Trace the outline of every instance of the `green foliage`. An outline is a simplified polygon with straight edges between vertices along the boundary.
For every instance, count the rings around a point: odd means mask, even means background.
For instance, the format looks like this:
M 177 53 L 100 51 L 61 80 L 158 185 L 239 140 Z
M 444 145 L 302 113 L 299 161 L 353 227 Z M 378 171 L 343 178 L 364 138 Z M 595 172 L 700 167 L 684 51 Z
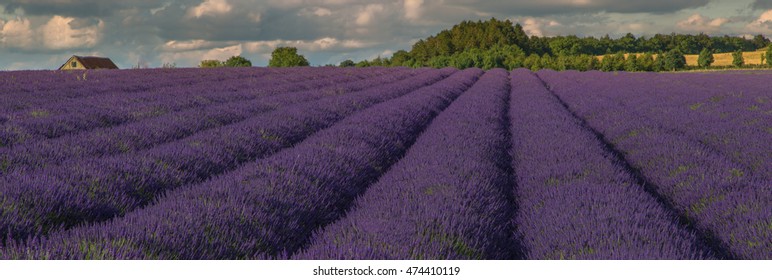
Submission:
M 298 55 L 296 47 L 278 47 L 273 51 L 270 59 L 268 65 L 270 67 L 287 67 L 308 66 L 309 64 L 308 60 L 302 55 Z
M 742 50 L 737 50 L 732 53 L 732 55 L 733 59 L 732 64 L 737 67 L 742 67 L 744 64 L 744 60 Z
M 604 55 L 602 60 L 601 61 L 600 69 L 599 70 L 608 72 L 609 71 L 613 71 L 613 56 L 609 54 L 605 54 L 607 55 Z
M 614 71 L 621 71 L 625 70 L 625 66 L 626 62 L 625 54 L 623 51 L 619 51 L 616 55 L 612 56 L 615 58 L 612 60 Z
M 658 72 L 663 70 L 664 69 L 665 69 L 664 63 L 665 59 L 665 55 L 663 53 L 659 53 L 656 55 L 656 59 L 653 64 L 652 71 Z
M 251 61 L 247 60 L 247 59 L 240 56 L 233 56 L 226 61 L 212 60 L 202 60 L 199 65 L 200 68 L 207 68 L 228 67 L 252 67 Z M 164 68 L 172 68 L 177 66 L 175 65 L 168 67 L 165 63 Z
M 533 71 L 537 71 L 542 68 L 541 64 L 541 58 L 538 54 L 533 53 L 528 56 L 525 59 L 522 66 L 529 69 Z
M 603 60 L 601 62 L 600 71 L 620 71 L 625 70 L 626 63 L 625 54 L 620 52 L 616 54 L 608 54 L 603 56 Z
M 429 66 L 435 68 L 442 68 L 450 66 L 451 59 L 447 56 L 438 56 L 431 58 L 429 61 Z
M 713 52 L 707 48 L 703 48 L 698 57 L 698 66 L 700 67 L 704 67 L 706 68 L 712 65 L 712 64 L 715 60 L 714 59 Z
M 199 65 L 200 68 L 211 68 L 222 67 L 224 66 L 222 62 L 218 60 L 202 60 Z
M 342 61 L 339 65 L 339 67 L 353 67 L 357 64 L 350 59 L 349 59 Z
M 232 56 L 223 63 L 227 67 L 251 67 L 252 65 L 251 61 L 241 56 Z
M 686 65 L 686 61 L 685 57 L 682 52 L 678 49 L 673 49 L 664 54 L 662 58 L 662 70 L 674 71 L 684 69 Z
M 637 37 L 629 33 L 619 38 L 612 38 L 607 35 L 599 38 L 593 37 L 581 38 L 573 35 L 552 37 L 527 36 L 521 25 L 492 18 L 486 21 L 464 21 L 450 28 L 415 43 L 409 51 L 396 51 L 390 59 L 386 59 L 358 62 L 358 66 L 456 67 L 460 68 L 477 67 L 485 69 L 500 68 L 510 69 L 523 67 L 535 70 L 546 68 L 561 70 L 577 69 L 583 71 L 597 69 L 608 71 L 646 71 L 679 70 L 686 67 L 684 54 L 696 54 L 707 49 L 713 52 L 730 52 L 739 48 L 745 51 L 751 51 L 769 45 L 769 40 L 762 35 L 758 35 L 752 39 L 729 36 L 711 37 L 704 34 L 693 35 L 687 34 L 656 34 L 650 37 Z M 645 53 L 630 60 L 623 54 Z M 599 61 L 595 56 L 605 55 L 603 60 Z M 654 53 L 664 54 L 655 58 Z M 772 59 L 766 59 L 768 63 L 772 63 Z
M 464 21 L 454 26 L 449 30 L 444 30 L 434 36 L 431 36 L 425 40 L 420 40 L 414 44 L 409 54 L 411 58 L 426 66 L 431 58 L 439 56 L 451 56 L 455 54 L 473 50 L 473 49 L 488 50 L 501 46 L 516 46 L 523 50 L 528 44 L 528 38 L 521 26 L 515 25 L 508 20 L 502 21 L 493 18 L 485 22 L 479 21 L 475 22 L 469 21 Z
M 374 59 L 371 61 L 369 63 L 370 66 L 385 66 L 385 65 L 387 61 L 386 61 L 379 56 L 375 59 Z
M 484 69 L 501 68 L 509 70 L 516 68 L 521 67 L 525 58 L 523 51 L 516 46 L 496 46 L 488 50 L 471 49 L 458 53 L 449 56 L 447 55 L 432 57 L 427 63 L 429 67 L 439 68 L 448 67 L 453 67 L 461 69 L 474 67 Z
M 772 45 L 768 46 L 766 51 L 765 53 L 766 63 L 768 66 L 772 66 Z
M 638 59 L 636 54 L 629 54 L 627 58 L 624 67 L 625 71 L 632 72 L 640 71 L 641 70 L 639 64 Z
M 653 54 L 649 52 L 642 54 L 637 60 L 639 71 L 655 71 L 654 66 L 655 62 Z
M 550 54 L 546 53 L 541 56 L 540 61 L 541 68 L 550 69 L 554 69 L 554 60 Z
M 770 44 L 770 40 L 764 37 L 763 35 L 759 34 L 755 36 L 754 37 L 751 41 L 751 42 L 755 48 L 756 49 L 761 49 L 768 46 Z
M 392 55 L 390 66 L 405 66 L 412 67 L 414 61 L 413 61 L 408 52 L 403 50 L 400 50 L 396 52 Z
M 582 54 L 577 56 L 573 57 L 572 64 L 567 69 L 575 69 L 581 71 L 586 71 L 595 70 L 599 69 L 600 61 L 593 55 Z

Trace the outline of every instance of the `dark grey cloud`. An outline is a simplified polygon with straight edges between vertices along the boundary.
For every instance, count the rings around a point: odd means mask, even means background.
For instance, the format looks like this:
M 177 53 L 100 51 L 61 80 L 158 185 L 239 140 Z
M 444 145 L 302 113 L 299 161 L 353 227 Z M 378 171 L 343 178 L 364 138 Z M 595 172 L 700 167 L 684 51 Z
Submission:
M 756 0 L 752 5 L 753 8 L 756 9 L 764 9 L 762 10 L 772 9 L 772 0 Z
M 676 12 L 684 9 L 704 6 L 710 2 L 710 0 L 659 0 L 637 1 L 599 0 L 542 0 L 538 1 L 522 0 L 489 1 L 479 0 L 451 0 L 443 1 L 435 0 L 434 5 L 454 5 L 472 8 L 492 13 L 499 14 L 538 16 L 562 14 L 591 13 L 605 12 L 614 13 L 650 13 L 659 14 Z
M 104 0 L 7 0 L 8 2 L 4 5 L 8 11 L 13 11 L 20 8 L 28 15 L 57 15 L 77 17 L 101 17 L 113 15 L 117 11 L 124 9 L 141 8 L 148 8 L 161 5 L 157 1 L 149 0 L 102 1 Z

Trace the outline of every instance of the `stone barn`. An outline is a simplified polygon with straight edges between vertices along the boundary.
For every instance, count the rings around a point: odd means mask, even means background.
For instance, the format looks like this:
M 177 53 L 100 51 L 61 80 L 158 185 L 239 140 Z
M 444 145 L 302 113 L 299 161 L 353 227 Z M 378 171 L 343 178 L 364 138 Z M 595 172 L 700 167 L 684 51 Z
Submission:
M 73 55 L 70 59 L 59 68 L 59 70 L 70 70 L 77 69 L 81 70 L 86 69 L 118 69 L 118 67 L 108 58 L 88 56 L 79 56 Z

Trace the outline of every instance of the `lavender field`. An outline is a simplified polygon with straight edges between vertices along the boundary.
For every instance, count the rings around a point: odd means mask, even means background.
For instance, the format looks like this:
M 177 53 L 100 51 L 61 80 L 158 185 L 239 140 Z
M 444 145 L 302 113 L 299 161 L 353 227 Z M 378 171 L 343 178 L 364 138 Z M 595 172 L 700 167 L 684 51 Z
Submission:
M 0 72 L 0 259 L 757 259 L 772 258 L 772 72 L 650 73 L 505 70 L 381 68 L 247 68 Z

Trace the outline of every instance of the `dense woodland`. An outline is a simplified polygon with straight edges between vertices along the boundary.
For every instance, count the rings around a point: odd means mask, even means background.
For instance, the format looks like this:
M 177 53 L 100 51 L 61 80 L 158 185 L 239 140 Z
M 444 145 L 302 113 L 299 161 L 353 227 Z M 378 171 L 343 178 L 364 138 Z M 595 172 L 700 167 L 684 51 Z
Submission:
M 523 67 L 535 70 L 545 68 L 560 70 L 573 69 L 579 70 L 632 71 L 653 71 L 682 69 L 686 67 L 684 54 L 701 54 L 700 67 L 709 67 L 714 53 L 758 50 L 770 46 L 770 40 L 761 34 L 749 39 L 739 37 L 680 34 L 657 34 L 651 37 L 636 37 L 631 33 L 619 38 L 611 38 L 607 35 L 600 38 L 569 36 L 545 37 L 527 36 L 521 25 L 515 24 L 508 20 L 502 21 L 493 18 L 487 21 L 465 21 L 426 39 L 416 42 L 410 51 L 399 50 L 390 58 L 377 58 L 356 63 L 350 60 L 342 62 L 339 66 L 368 66 L 455 67 L 460 68 L 477 67 L 485 69 L 496 68 L 510 69 Z M 640 54 L 635 56 L 625 56 L 626 52 Z M 602 61 L 595 56 L 604 55 Z M 772 56 L 772 52 L 767 52 L 766 56 Z M 741 66 L 741 62 L 734 65 Z

